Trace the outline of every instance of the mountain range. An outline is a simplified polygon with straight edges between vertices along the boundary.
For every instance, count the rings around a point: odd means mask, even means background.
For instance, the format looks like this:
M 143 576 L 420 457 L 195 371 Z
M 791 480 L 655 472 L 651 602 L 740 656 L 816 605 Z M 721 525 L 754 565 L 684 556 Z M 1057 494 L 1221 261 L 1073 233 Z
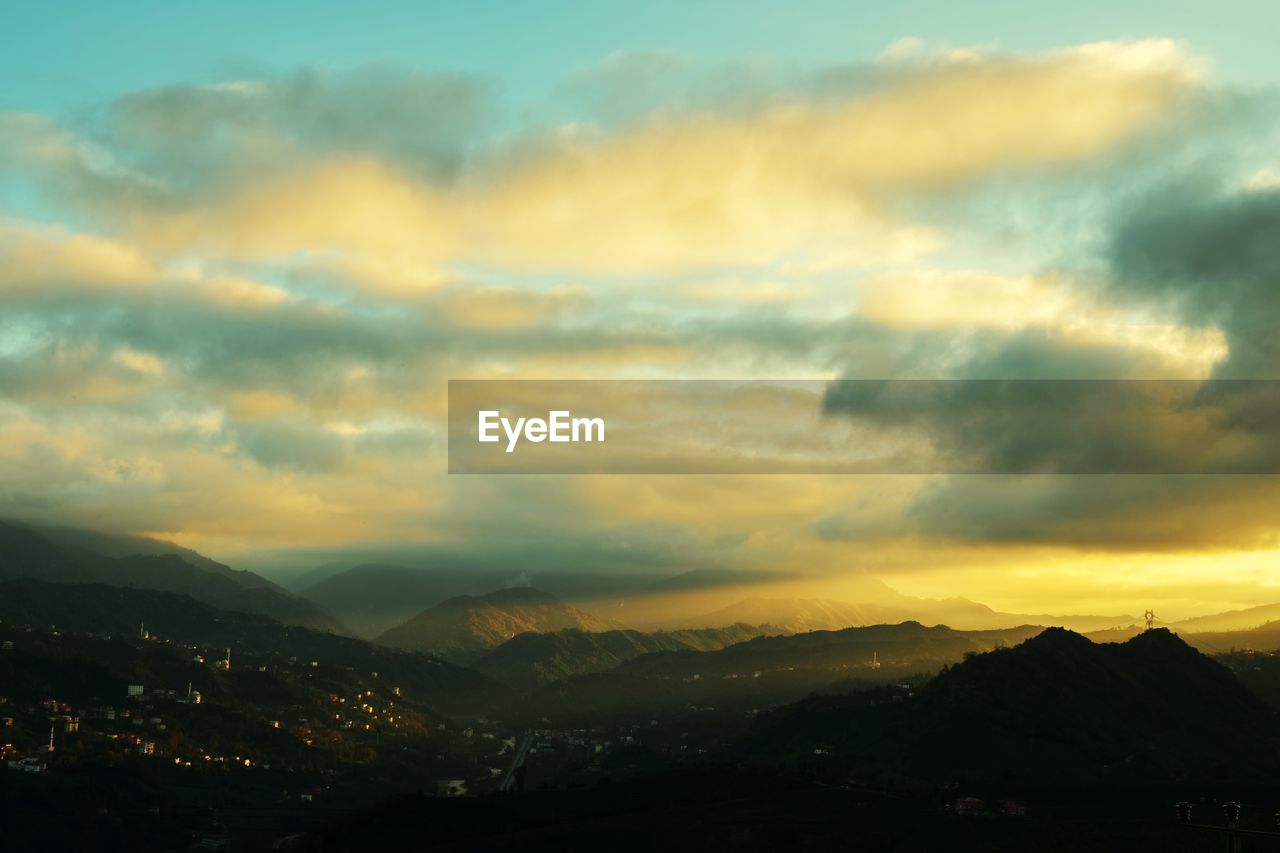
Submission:
M 878 603 L 856 603 L 826 599 L 748 597 L 720 609 L 688 619 L 690 625 L 766 624 L 788 634 L 819 630 L 830 631 L 850 627 L 892 623 L 914 620 L 965 630 L 1015 627 L 1028 624 L 1065 626 L 1082 632 L 1122 625 L 1134 625 L 1138 620 L 1128 615 L 1103 616 L 1002 613 L 984 605 L 964 598 L 930 599 L 902 596 L 896 599 Z
M 0 521 L 0 581 L 27 578 L 57 583 L 92 583 L 159 590 L 186 595 L 218 608 L 262 615 L 288 625 L 297 625 L 338 633 L 348 632 L 338 619 L 305 599 L 288 593 L 264 578 L 247 571 L 237 571 L 179 546 L 149 539 L 102 534 L 65 528 L 37 528 L 14 522 Z
M 610 631 L 621 627 L 616 623 L 601 619 L 565 603 L 550 594 L 528 587 L 513 587 L 478 596 L 459 596 L 428 608 L 379 636 L 375 642 L 392 647 L 428 652 L 456 662 L 471 662 L 516 636 L 528 632 L 544 633 L 572 629 L 595 632 Z
M 25 578 L 0 582 L 0 623 L 41 627 L 100 636 L 138 637 L 142 631 L 158 643 L 231 650 L 233 662 L 242 654 L 293 659 L 327 669 L 334 668 L 366 674 L 376 673 L 382 682 L 399 687 L 404 695 L 448 712 L 485 710 L 506 696 L 506 690 L 485 676 L 428 655 L 386 648 L 362 640 L 298 626 L 287 626 L 261 615 L 218 609 L 188 596 L 163 591 L 96 584 L 52 583 Z
M 664 715 L 690 707 L 717 707 L 735 705 L 757 708 L 796 700 L 812 692 L 841 693 L 896 681 L 920 681 L 969 655 L 1021 641 L 1044 630 L 1037 626 L 991 631 L 962 632 L 942 626 L 925 627 L 915 621 L 892 625 L 879 625 L 793 635 L 761 636 L 714 651 L 675 650 L 647 653 L 623 662 L 609 671 L 572 676 L 540 687 L 527 698 L 524 711 L 534 720 L 545 717 L 557 722 Z
M 662 651 L 714 651 L 760 636 L 768 631 L 765 627 L 740 624 L 726 627 L 652 632 L 618 629 L 594 633 L 575 628 L 546 633 L 522 633 L 498 646 L 473 663 L 475 669 L 515 688 L 528 689 L 573 676 L 605 671 L 645 654 Z

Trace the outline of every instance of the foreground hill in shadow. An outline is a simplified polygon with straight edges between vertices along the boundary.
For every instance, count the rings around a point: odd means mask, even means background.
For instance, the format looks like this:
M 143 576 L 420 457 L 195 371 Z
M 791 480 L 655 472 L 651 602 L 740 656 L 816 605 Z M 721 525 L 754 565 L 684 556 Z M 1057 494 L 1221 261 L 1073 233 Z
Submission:
M 935 780 L 990 778 L 1009 780 L 1092 783 L 1111 780 L 1266 778 L 1280 771 L 1280 717 L 1228 671 L 1164 629 L 1151 630 L 1122 644 L 1097 644 L 1064 629 L 1049 629 L 1018 646 L 975 656 L 944 671 L 913 699 L 899 704 L 875 702 L 875 696 L 815 697 L 763 717 L 745 750 L 787 762 L 823 750 L 831 755 L 832 763 L 869 776 Z
M 924 851 L 1196 851 L 1220 849 L 1222 838 L 1187 832 L 1173 820 L 1173 802 L 1190 798 L 1212 810 L 1226 798 L 1247 798 L 1257 812 L 1280 795 L 1280 716 L 1243 687 L 1228 670 L 1164 630 L 1150 631 L 1123 644 L 1099 645 L 1064 629 L 1048 629 L 1015 646 L 974 654 L 947 668 L 916 694 L 888 686 L 846 695 L 813 697 L 758 716 L 750 731 L 739 737 L 703 741 L 707 750 L 687 751 L 683 732 L 667 748 L 642 725 L 623 729 L 636 734 L 631 760 L 646 752 L 645 769 L 625 774 L 622 761 L 602 762 L 596 784 L 586 787 L 540 785 L 521 794 L 461 801 L 416 795 L 393 801 L 292 840 L 288 850 L 425 850 L 423 825 L 429 825 L 432 850 L 662 849 Z M 563 748 L 552 732 L 539 732 L 526 764 L 533 779 Z

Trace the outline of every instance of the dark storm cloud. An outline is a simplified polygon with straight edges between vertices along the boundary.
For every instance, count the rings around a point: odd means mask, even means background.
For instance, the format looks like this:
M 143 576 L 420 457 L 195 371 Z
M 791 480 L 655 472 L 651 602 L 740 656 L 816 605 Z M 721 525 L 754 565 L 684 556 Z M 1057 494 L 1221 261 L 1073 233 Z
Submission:
M 824 411 L 880 427 L 905 429 L 924 434 L 932 452 L 906 473 L 950 472 L 980 474 L 1056 473 L 1060 474 L 1280 473 L 1280 423 L 1270 415 L 1280 412 L 1280 383 L 1266 381 L 1092 380 L 1031 380 L 840 381 L 829 384 L 824 397 Z
M 1118 227 L 1109 252 L 1115 291 L 1122 295 L 1166 303 L 1192 322 L 1220 325 L 1229 340 L 1230 356 L 1219 368 L 1218 376 L 1280 378 L 1280 337 L 1275 333 L 1280 316 L 1280 190 L 1275 188 L 1205 196 L 1204 187 L 1192 186 L 1169 189 L 1152 197 Z
M 1230 351 L 1209 382 L 1054 383 L 937 383 L 894 394 L 870 385 L 833 383 L 827 401 L 829 411 L 879 424 L 923 430 L 942 455 L 972 471 L 991 474 L 1133 470 L 1272 472 L 1280 455 L 1276 435 L 1280 406 L 1275 383 L 1220 381 L 1280 377 L 1280 344 L 1274 330 L 1280 320 L 1280 192 L 1273 188 L 1223 192 L 1216 177 L 1169 185 L 1128 205 L 1107 239 L 1105 294 L 1133 307 L 1160 310 L 1192 326 L 1221 328 Z M 1178 549 L 1189 546 L 1228 547 L 1272 542 L 1270 506 L 1280 497 L 1280 481 L 1271 476 L 1006 476 L 941 478 L 914 498 L 902 529 L 957 540 L 1058 543 L 1084 548 Z M 1131 377 L 1145 372 L 1128 351 L 1092 351 L 1032 329 L 1009 336 L 988 334 L 969 341 L 953 376 Z M 819 534 L 831 538 L 860 537 L 867 531 L 836 513 L 819 524 Z

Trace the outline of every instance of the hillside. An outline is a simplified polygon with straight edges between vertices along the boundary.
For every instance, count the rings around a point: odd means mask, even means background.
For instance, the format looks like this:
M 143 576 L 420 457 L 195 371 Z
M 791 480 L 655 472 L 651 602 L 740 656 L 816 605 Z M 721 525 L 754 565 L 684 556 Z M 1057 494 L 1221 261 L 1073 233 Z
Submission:
M 1272 652 L 1280 649 L 1280 621 L 1266 623 L 1248 630 L 1237 630 L 1188 634 L 1183 633 L 1183 639 L 1196 648 L 1208 654 L 1224 653 L 1234 650 L 1254 650 Z
M 767 628 L 745 625 L 732 625 L 725 628 L 694 629 L 659 632 L 644 632 L 623 629 L 593 633 L 577 629 L 567 629 L 551 633 L 522 633 L 489 652 L 474 663 L 473 668 L 512 687 L 528 689 L 572 676 L 605 671 L 629 660 L 651 652 L 684 650 L 699 651 L 717 650 L 767 633 Z
M 1042 630 L 1034 625 L 1005 631 L 958 632 L 943 626 L 928 627 L 911 622 L 784 636 L 762 636 L 715 651 L 675 650 L 643 654 L 607 671 L 574 676 L 544 685 L 527 699 L 523 709 L 530 718 L 546 717 L 559 722 L 669 715 L 690 708 L 742 707 L 745 711 L 796 700 L 810 693 L 845 693 L 903 681 L 916 682 L 965 656 L 1022 640 Z
M 1234 631 L 1245 631 L 1262 626 L 1269 622 L 1280 621 L 1280 603 L 1230 611 L 1182 620 L 1170 626 L 1180 633 L 1216 633 Z
M 240 586 L 248 588 L 269 588 L 283 593 L 285 589 L 250 571 L 234 569 L 191 549 L 163 540 L 59 526 L 29 525 L 35 532 L 59 547 L 70 548 L 102 556 L 118 558 L 138 555 L 151 556 L 173 555 L 193 566 L 235 581 Z
M 374 638 L 399 625 L 424 610 L 452 598 L 467 595 L 479 595 L 510 584 L 516 572 L 502 574 L 461 570 L 424 570 L 396 564 L 362 564 L 336 574 L 300 591 L 307 599 L 331 611 L 361 636 Z
M 926 627 L 917 622 L 910 621 L 892 625 L 885 624 L 781 636 L 763 636 L 716 651 L 703 653 L 665 652 L 646 655 L 623 664 L 620 669 L 625 672 L 668 678 L 719 677 L 785 669 L 817 668 L 837 670 L 919 672 L 930 671 L 959 660 L 967 653 L 986 651 L 1003 644 L 1017 643 L 1044 630 L 1038 626 L 989 631 L 959 631 L 943 626 Z M 879 665 L 875 670 L 870 669 L 873 656 Z
M 915 697 L 902 704 L 869 702 L 865 697 L 824 697 L 811 699 L 766 716 L 760 722 L 751 747 L 764 755 L 797 757 L 827 748 L 835 761 L 863 767 L 863 771 L 937 781 L 944 779 L 992 779 L 1054 782 L 1197 778 L 1263 778 L 1280 770 L 1280 717 L 1222 666 L 1200 654 L 1167 630 L 1149 631 L 1122 644 L 1097 644 L 1064 629 L 1049 629 L 1017 646 L 975 656 L 944 671 Z
M 543 633 L 575 628 L 585 631 L 606 631 L 618 628 L 617 624 L 599 618 L 566 604 L 550 594 L 527 587 L 514 587 L 478 596 L 458 596 L 428 609 L 377 637 L 377 642 L 388 646 L 427 652 L 458 662 L 470 662 L 519 634 L 532 631 Z
M 234 660 L 243 654 L 316 663 L 320 666 L 368 674 L 376 671 L 385 683 L 399 685 L 407 696 L 447 711 L 487 707 L 506 693 L 497 684 L 477 673 L 422 654 L 384 648 L 365 641 L 300 627 L 288 627 L 260 615 L 217 609 L 187 596 L 150 589 L 136 589 L 95 584 L 56 584 L 26 579 L 0 582 L 0 624 L 26 625 L 94 635 L 137 638 L 143 625 L 148 634 L 162 642 L 216 650 L 231 649 Z
M 252 572 L 234 570 L 175 545 L 168 554 L 169 543 L 64 529 L 50 533 L 25 525 L 0 521 L 0 581 L 27 578 L 56 583 L 93 583 L 158 590 L 186 595 L 219 608 L 263 615 L 283 623 L 346 634 L 346 629 L 336 618 L 305 599 L 287 593 Z M 137 547 L 138 553 L 119 553 Z M 90 546 L 104 548 L 103 552 L 91 550 Z

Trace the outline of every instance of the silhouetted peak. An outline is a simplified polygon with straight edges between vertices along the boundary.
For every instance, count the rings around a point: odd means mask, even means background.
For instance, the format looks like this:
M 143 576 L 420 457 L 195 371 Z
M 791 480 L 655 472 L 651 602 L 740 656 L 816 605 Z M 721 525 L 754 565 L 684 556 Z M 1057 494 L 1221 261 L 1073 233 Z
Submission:
M 1168 657 L 1201 657 L 1200 653 L 1187 644 L 1180 636 L 1166 628 L 1153 628 L 1131 638 L 1123 644 L 1126 648 L 1145 655 L 1156 655 Z
M 1050 627 L 1024 642 L 1022 646 L 1029 649 L 1051 649 L 1067 651 L 1082 649 L 1088 649 L 1094 646 L 1091 640 L 1080 634 L 1062 627 Z

